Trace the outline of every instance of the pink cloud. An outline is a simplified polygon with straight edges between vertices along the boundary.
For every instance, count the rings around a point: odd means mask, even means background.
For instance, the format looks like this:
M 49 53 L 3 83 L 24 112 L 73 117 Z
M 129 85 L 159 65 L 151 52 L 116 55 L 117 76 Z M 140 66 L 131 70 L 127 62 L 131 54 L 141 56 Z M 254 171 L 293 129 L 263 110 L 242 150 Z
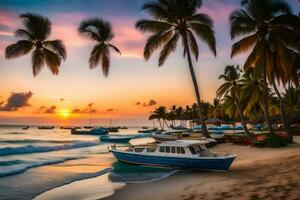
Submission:
M 19 21 L 18 23 L 18 15 L 16 13 L 9 11 L 4 10 L 0 10 L 0 24 L 5 26 L 13 28 L 17 27 L 20 23 Z
M 67 48 L 81 47 L 86 46 L 89 42 L 88 40 L 80 36 L 77 31 L 77 28 L 80 22 L 86 17 L 84 14 L 80 13 L 73 12 L 71 13 L 54 13 L 52 17 L 49 18 L 52 20 L 52 31 L 51 38 L 63 40 Z
M 229 16 L 230 14 L 233 10 L 237 9 L 237 7 L 236 5 L 226 4 L 220 5 L 220 3 L 216 2 L 215 3 L 209 2 L 212 4 L 209 7 L 204 5 L 202 8 L 200 8 L 199 12 L 208 14 L 214 21 L 216 23 L 228 23 Z
M 115 34 L 115 37 L 112 42 L 121 50 L 122 54 L 122 56 L 129 57 L 136 57 L 141 58 L 143 54 L 143 48 L 145 43 L 146 37 L 141 33 L 137 30 L 136 30 L 134 26 L 135 26 L 136 19 L 132 18 L 122 19 L 113 18 L 111 22 L 113 26 L 113 30 Z

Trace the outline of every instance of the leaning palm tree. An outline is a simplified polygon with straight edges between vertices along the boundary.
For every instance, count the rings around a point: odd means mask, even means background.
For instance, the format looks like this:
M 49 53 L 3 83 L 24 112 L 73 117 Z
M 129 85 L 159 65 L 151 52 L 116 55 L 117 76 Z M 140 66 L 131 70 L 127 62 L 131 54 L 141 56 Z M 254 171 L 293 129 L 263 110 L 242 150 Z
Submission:
M 271 124 L 268 109 L 267 78 L 269 78 L 275 74 L 282 71 L 290 71 L 292 65 L 291 64 L 292 59 L 288 59 L 290 53 L 291 54 L 292 49 L 299 49 L 298 43 L 299 39 L 299 32 L 295 31 L 299 22 L 299 18 L 293 15 L 289 6 L 284 0 L 242 0 L 241 4 L 243 8 L 235 11 L 230 15 L 231 35 L 232 39 L 243 35 L 246 36 L 234 44 L 233 43 L 231 56 L 234 56 L 240 53 L 247 51 L 252 48 L 252 51 L 248 57 L 244 65 L 245 69 L 252 67 L 262 66 L 263 70 L 263 100 L 264 112 L 269 131 L 273 133 L 272 125 Z
M 252 144 L 253 143 L 255 142 L 255 138 L 253 134 L 254 133 L 249 132 L 248 128 L 247 127 L 245 118 L 243 113 L 243 109 L 241 103 L 241 86 L 239 83 L 240 74 L 239 71 L 239 67 L 238 65 L 236 69 L 234 66 L 226 66 L 224 74 L 219 76 L 219 80 L 220 79 L 224 80 L 224 82 L 219 88 L 217 91 L 217 95 L 218 97 L 222 97 L 226 96 L 227 99 L 232 99 L 234 102 L 240 117 L 240 120 L 244 129 L 244 130 Z
M 110 23 L 98 18 L 93 18 L 91 19 L 87 19 L 81 22 L 78 28 L 78 32 L 83 36 L 96 42 L 96 44 L 93 49 L 90 55 L 89 61 L 90 69 L 97 67 L 97 66 L 101 61 L 102 69 L 103 73 L 105 77 L 107 77 L 109 73 L 110 61 L 110 49 L 112 49 L 118 53 L 121 54 L 120 50 L 117 47 L 110 43 L 114 36 Z
M 136 24 L 136 28 L 143 32 L 149 32 L 153 34 L 148 39 L 144 48 L 144 57 L 147 61 L 155 50 L 162 47 L 159 57 L 158 65 L 162 66 L 170 54 L 175 51 L 179 39 L 181 38 L 184 53 L 182 54 L 187 56 L 188 64 L 192 79 L 200 115 L 200 120 L 202 124 L 202 130 L 205 135 L 207 135 L 207 131 L 203 116 L 203 110 L 201 106 L 201 102 L 199 90 L 195 74 L 192 63 L 192 58 L 191 54 L 195 55 L 196 60 L 198 59 L 199 51 L 196 37 L 198 37 L 209 46 L 210 50 L 216 55 L 216 42 L 213 29 L 213 22 L 209 16 L 198 12 L 198 10 L 202 4 L 202 0 L 157 0 L 155 1 L 144 4 L 143 9 L 149 13 L 152 19 L 145 19 L 139 20 Z
M 30 13 L 20 15 L 20 17 L 23 21 L 24 28 L 19 29 L 15 31 L 15 36 L 22 39 L 6 47 L 5 54 L 5 58 L 8 59 L 15 58 L 27 54 L 32 51 L 32 58 L 31 58 L 33 74 L 35 76 L 39 73 L 46 63 L 46 65 L 55 76 L 59 73 L 59 68 L 61 61 L 66 59 L 66 52 L 64 44 L 61 40 L 46 40 L 50 36 L 51 30 L 51 23 L 48 18 L 38 15 Z

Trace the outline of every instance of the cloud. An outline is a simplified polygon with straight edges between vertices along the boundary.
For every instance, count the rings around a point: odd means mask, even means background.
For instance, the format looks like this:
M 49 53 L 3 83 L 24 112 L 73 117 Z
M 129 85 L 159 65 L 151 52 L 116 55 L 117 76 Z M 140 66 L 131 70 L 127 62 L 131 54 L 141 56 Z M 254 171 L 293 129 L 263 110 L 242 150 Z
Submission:
M 105 111 L 111 112 L 115 110 L 112 108 L 110 108 Z
M 16 111 L 20 108 L 28 106 L 30 106 L 30 104 L 28 102 L 31 97 L 32 97 L 33 94 L 30 90 L 29 92 L 11 93 L 11 94 L 8 98 L 6 104 L 3 102 L 1 102 L 0 107 L 0 111 Z
M 93 103 L 89 103 L 86 108 L 80 109 L 81 108 L 76 108 L 71 111 L 73 113 L 96 113 L 97 111 L 97 110 L 93 108 Z
M 140 105 L 142 104 L 138 101 L 139 102 L 134 103 L 134 105 Z
M 133 57 L 142 58 L 143 56 L 143 49 L 145 44 L 146 38 L 146 36 L 145 36 L 134 27 L 135 26 L 136 18 L 130 17 L 126 17 L 128 18 L 112 18 L 111 20 L 113 27 L 113 31 L 116 33 L 112 43 L 118 47 L 122 53 L 122 57 Z
M 44 113 L 51 114 L 55 113 L 56 109 L 56 106 L 50 106 L 52 107 L 47 108 Z
M 155 100 L 151 99 L 150 99 L 148 103 L 143 103 L 144 108 L 145 107 L 148 107 L 156 105 L 157 103 Z

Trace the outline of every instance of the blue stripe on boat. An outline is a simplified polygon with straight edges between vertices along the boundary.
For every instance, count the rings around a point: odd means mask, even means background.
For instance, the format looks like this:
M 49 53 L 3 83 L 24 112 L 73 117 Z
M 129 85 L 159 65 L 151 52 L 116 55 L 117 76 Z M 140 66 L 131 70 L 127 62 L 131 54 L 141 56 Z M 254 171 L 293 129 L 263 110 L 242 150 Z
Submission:
M 112 150 L 112 152 L 116 158 L 120 161 L 134 164 L 147 165 L 161 166 L 166 167 L 184 169 L 201 170 L 224 171 L 228 171 L 230 166 L 235 158 L 235 156 L 225 157 L 200 158 L 200 159 L 187 158 L 175 157 L 159 156 L 147 155 L 143 155 L 135 153 L 116 151 L 118 150 Z

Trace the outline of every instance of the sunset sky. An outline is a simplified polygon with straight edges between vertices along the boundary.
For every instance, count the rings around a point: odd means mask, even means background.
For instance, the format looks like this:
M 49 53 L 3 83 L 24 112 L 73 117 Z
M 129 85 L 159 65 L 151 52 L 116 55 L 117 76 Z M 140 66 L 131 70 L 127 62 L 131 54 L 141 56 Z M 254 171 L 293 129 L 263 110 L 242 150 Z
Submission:
M 191 104 L 195 101 L 192 83 L 186 60 L 182 55 L 181 43 L 179 43 L 176 53 L 172 54 L 161 68 L 158 67 L 158 52 L 147 62 L 141 57 L 147 35 L 142 34 L 133 27 L 138 19 L 149 17 L 141 10 L 142 4 L 148 1 L 138 0 L 75 0 L 70 1 L 56 0 L 0 0 L 0 124 L 53 124 L 60 125 L 87 124 L 90 117 L 95 124 L 108 125 L 108 119 L 112 118 L 115 125 L 142 125 L 152 124 L 147 119 L 149 114 L 155 107 L 162 105 L 166 106 Z M 13 35 L 14 30 L 23 27 L 18 15 L 30 12 L 48 17 L 52 23 L 52 31 L 50 39 L 62 39 L 67 47 L 67 60 L 61 64 L 59 75 L 55 76 L 45 67 L 38 76 L 33 77 L 30 54 L 14 59 L 8 60 L 4 59 L 4 52 L 6 46 L 16 41 Z M 212 101 L 221 82 L 217 79 L 227 64 L 243 64 L 246 54 L 230 59 L 231 40 L 229 34 L 229 14 L 239 7 L 239 0 L 203 0 L 203 6 L 199 11 L 210 15 L 214 22 L 217 41 L 217 58 L 210 53 L 206 45 L 199 41 L 200 52 L 199 61 L 194 64 L 202 96 L 205 101 Z M 99 17 L 111 22 L 115 36 L 111 42 L 121 50 L 122 55 L 112 54 L 110 73 L 106 79 L 103 75 L 100 66 L 92 70 L 88 67 L 88 58 L 94 43 L 82 37 L 77 33 L 77 28 L 81 20 L 92 17 Z M 299 13 L 300 7 L 298 0 L 288 0 L 295 13 Z

